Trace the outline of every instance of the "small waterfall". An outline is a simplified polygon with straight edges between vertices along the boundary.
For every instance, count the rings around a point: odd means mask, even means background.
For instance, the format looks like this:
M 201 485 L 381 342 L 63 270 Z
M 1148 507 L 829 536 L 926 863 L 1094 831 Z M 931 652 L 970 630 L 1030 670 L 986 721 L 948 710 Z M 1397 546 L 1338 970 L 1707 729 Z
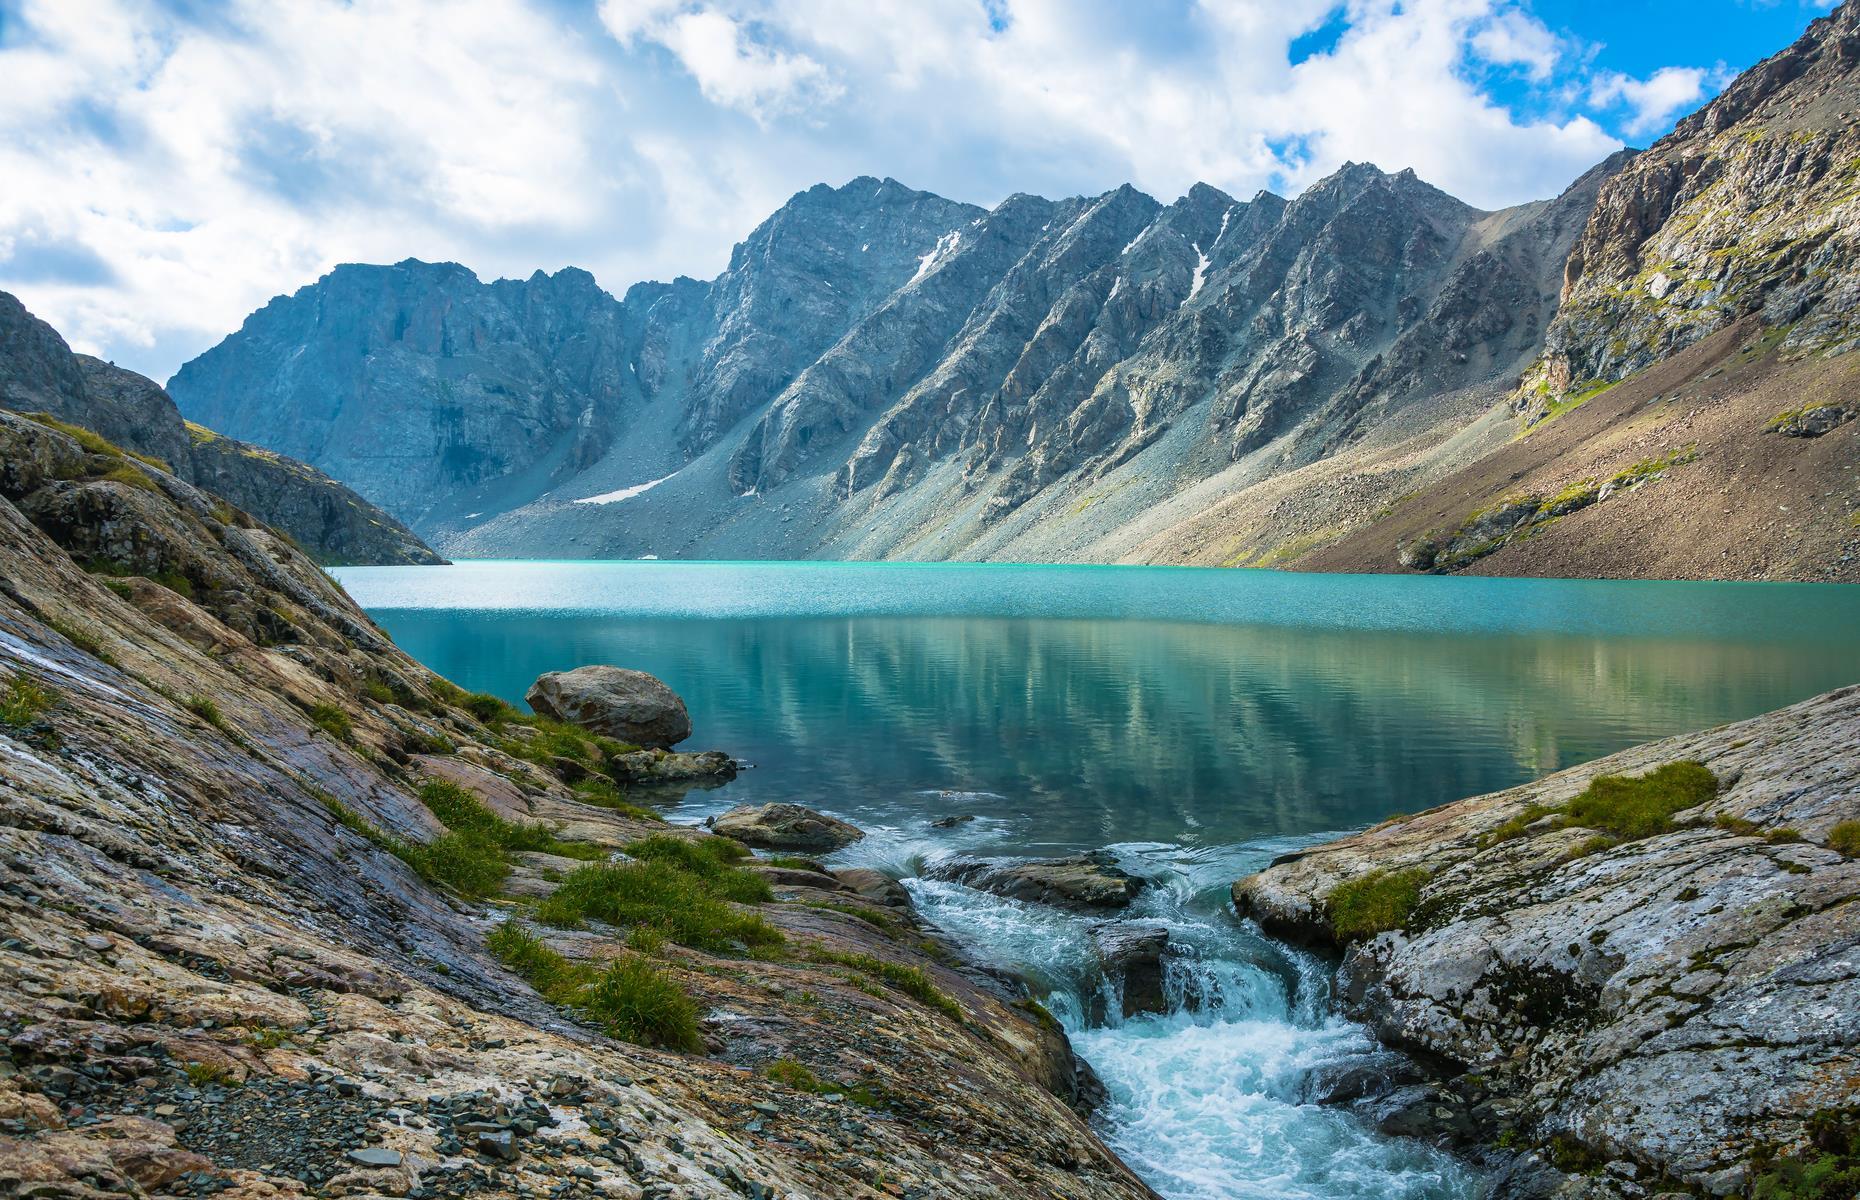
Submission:
M 1225 884 L 1240 873 L 1232 854 L 1145 846 L 1117 847 L 1128 867 L 1155 881 L 1126 916 L 1170 931 L 1164 962 L 1165 1012 L 1123 1016 L 1122 981 L 1102 971 L 1089 917 L 1004 899 L 953 883 L 906 880 L 925 917 L 944 927 L 986 962 L 1024 974 L 1102 1079 L 1110 1097 L 1100 1116 L 1102 1136 L 1166 1200 L 1357 1198 L 1364 1200 L 1472 1200 L 1482 1192 L 1479 1175 L 1450 1157 L 1422 1144 L 1379 1136 L 1346 1112 L 1309 1102 L 1314 1077 L 1354 1064 L 1371 1065 L 1388 1057 L 1362 1029 L 1332 1012 L 1328 965 L 1312 954 L 1273 942 L 1233 917 L 1226 901 Z

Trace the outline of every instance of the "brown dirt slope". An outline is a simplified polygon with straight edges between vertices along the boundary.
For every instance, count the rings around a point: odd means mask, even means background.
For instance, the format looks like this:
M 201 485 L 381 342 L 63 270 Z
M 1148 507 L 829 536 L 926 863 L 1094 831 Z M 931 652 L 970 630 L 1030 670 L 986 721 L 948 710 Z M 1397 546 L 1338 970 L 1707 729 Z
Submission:
M 1458 570 L 1487 575 L 1829 581 L 1860 582 L 1860 422 L 1850 420 L 1820 437 L 1786 437 L 1768 428 L 1777 414 L 1821 403 L 1853 404 L 1860 395 L 1860 356 L 1790 357 L 1755 320 L 1746 320 L 1595 396 L 1393 507 L 1386 517 L 1295 559 L 1294 569 L 1347 572 L 1401 572 L 1401 549 L 1460 528 L 1474 515 L 1520 495 L 1550 499 L 1586 482 L 1599 486 L 1642 463 L 1672 455 L 1697 457 L 1665 468 L 1658 477 L 1563 516 L 1532 525 Z

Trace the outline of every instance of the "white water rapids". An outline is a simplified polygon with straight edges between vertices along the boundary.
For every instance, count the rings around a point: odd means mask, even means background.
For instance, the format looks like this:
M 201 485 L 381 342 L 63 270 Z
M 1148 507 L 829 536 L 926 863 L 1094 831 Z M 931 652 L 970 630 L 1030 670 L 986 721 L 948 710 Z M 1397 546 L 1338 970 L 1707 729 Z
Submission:
M 922 913 L 986 963 L 1021 973 L 1065 1026 L 1076 1050 L 1100 1075 L 1110 1098 L 1099 1114 L 1099 1131 L 1124 1160 L 1167 1200 L 1333 1200 L 1471 1200 L 1481 1194 L 1480 1176 L 1455 1160 L 1420 1143 L 1380 1136 L 1347 1112 L 1310 1101 L 1314 1075 L 1354 1064 L 1372 1065 L 1386 1055 L 1363 1029 L 1331 1011 L 1328 966 L 1315 957 L 1273 942 L 1234 916 L 1226 898 L 1230 884 L 1294 842 L 1202 849 L 1152 844 L 1112 845 L 1125 867 L 1154 881 L 1124 916 L 1169 928 L 1165 978 L 1171 1012 L 1123 1019 L 1116 981 L 1101 978 L 1088 917 L 997 897 L 962 885 L 913 877 L 922 863 L 973 844 L 999 844 L 1000 826 L 978 821 L 947 832 L 878 829 L 838 859 L 902 874 Z

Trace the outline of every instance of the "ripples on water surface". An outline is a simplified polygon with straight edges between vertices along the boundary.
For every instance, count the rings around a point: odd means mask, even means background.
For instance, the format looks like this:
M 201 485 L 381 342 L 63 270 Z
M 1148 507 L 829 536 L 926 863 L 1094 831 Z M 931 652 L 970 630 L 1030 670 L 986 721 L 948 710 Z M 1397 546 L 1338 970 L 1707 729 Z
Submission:
M 696 729 L 692 747 L 723 748 L 758 765 L 724 789 L 688 796 L 671 816 L 693 820 L 739 803 L 789 799 L 828 809 L 875 832 L 844 856 L 909 876 L 925 858 L 952 852 L 1041 855 L 1112 845 L 1130 868 L 1158 880 L 1133 914 L 1171 927 L 1170 988 L 1206 1001 L 1166 1015 L 1093 1025 L 1094 961 L 1086 921 L 931 881 L 910 882 L 923 910 L 984 954 L 1033 977 L 1109 1087 L 1106 1138 L 1170 1200 L 1252 1197 L 1456 1197 L 1476 1195 L 1478 1180 L 1437 1153 L 1371 1134 L 1346 1115 L 1304 1102 L 1313 1069 L 1378 1053 L 1360 1029 L 1329 1015 L 1324 969 L 1235 922 L 1225 902 L 1227 884 L 1313 836 L 1506 786 L 1651 738 L 1734 720 L 1860 680 L 1860 589 L 1813 585 L 1668 584 L 1329 576 L 1137 568 L 797 564 L 471 563 L 449 568 L 349 568 L 337 574 L 410 653 L 464 686 L 517 700 L 539 672 L 604 661 L 652 671 L 686 697 Z M 926 821 L 956 811 L 979 817 L 954 831 L 930 831 Z

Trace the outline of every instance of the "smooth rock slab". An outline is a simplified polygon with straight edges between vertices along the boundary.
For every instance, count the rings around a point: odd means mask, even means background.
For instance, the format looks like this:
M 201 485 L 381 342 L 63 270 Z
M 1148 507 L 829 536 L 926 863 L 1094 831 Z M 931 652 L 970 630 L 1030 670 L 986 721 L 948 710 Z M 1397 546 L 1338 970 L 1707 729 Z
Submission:
M 825 852 L 838 849 L 864 838 L 864 832 L 853 825 L 800 805 L 772 803 L 758 807 L 740 806 L 707 821 L 713 832 L 761 849 Z
M 688 738 L 692 730 L 685 703 L 670 687 L 648 673 L 605 665 L 595 665 L 541 675 L 526 693 L 526 700 L 537 713 L 642 747 L 666 749 Z

